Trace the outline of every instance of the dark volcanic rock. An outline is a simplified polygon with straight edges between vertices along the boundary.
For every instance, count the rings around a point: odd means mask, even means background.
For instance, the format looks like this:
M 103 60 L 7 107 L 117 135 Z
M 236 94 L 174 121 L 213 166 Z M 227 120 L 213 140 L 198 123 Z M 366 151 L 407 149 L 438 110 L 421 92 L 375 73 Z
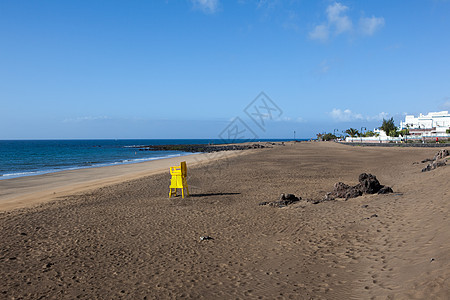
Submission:
M 365 173 L 363 173 L 359 175 L 359 188 L 362 193 L 373 194 L 377 193 L 383 186 L 382 186 L 374 175 Z
M 382 194 L 391 193 L 393 192 L 391 188 L 386 186 L 381 185 L 375 176 L 371 174 L 363 173 L 359 175 L 359 183 L 354 186 L 350 186 L 343 183 L 339 182 L 334 185 L 334 189 L 332 193 L 327 193 L 323 199 L 323 201 L 332 200 L 335 198 L 343 198 L 347 199 L 351 198 L 355 198 L 364 194 L 373 194 L 377 193 Z
M 423 167 L 422 172 L 430 171 L 435 169 L 439 167 L 445 166 L 446 164 L 447 163 L 443 160 L 437 160 L 439 161 L 434 161 L 431 163 L 427 165 L 428 166 L 424 168 Z
M 318 202 L 314 204 L 316 204 L 320 202 L 327 201 L 331 201 L 335 200 L 336 196 L 331 192 L 328 192 L 323 198 L 321 201 L 315 201 Z
M 422 169 L 422 172 L 430 171 L 435 169 L 446 165 L 446 157 L 449 156 L 449 151 L 446 149 L 442 149 L 436 154 L 432 160 L 428 159 L 422 161 L 422 162 L 431 161 L 426 167 Z
M 433 160 L 437 160 L 445 158 L 445 157 L 449 156 L 449 151 L 447 149 L 443 149 L 441 150 L 435 155 Z
M 345 196 L 347 192 L 351 187 L 350 186 L 345 184 L 341 182 L 339 182 L 334 185 L 333 196 L 337 197 L 338 198 L 345 198 Z
M 359 186 L 353 186 L 355 187 L 350 187 L 345 194 L 345 199 L 354 198 L 355 198 L 362 195 L 363 193 L 360 188 Z
M 393 193 L 393 192 L 392 188 L 387 186 L 383 186 L 378 192 L 378 194 L 384 194 Z
M 261 144 L 241 145 L 214 145 L 192 144 L 187 144 L 185 145 L 157 145 L 141 146 L 135 147 L 142 151 L 178 151 L 191 152 L 195 153 L 196 152 L 208 152 L 206 153 L 221 151 L 240 150 L 257 149 L 262 148 L 266 148 L 267 146 Z
M 290 194 L 281 194 L 280 197 L 280 201 L 284 200 L 293 201 L 297 201 L 300 199 L 295 196 L 296 195 Z
M 297 202 L 301 200 L 301 197 L 296 197 L 295 195 L 291 194 L 281 194 L 280 197 L 280 201 L 264 202 L 259 203 L 259 205 L 268 205 L 274 207 L 284 207 Z
M 423 160 L 422 159 L 421 163 L 430 162 L 434 161 L 434 159 L 427 158 Z
M 359 196 L 363 194 L 360 190 L 358 185 L 356 186 L 350 186 L 345 184 L 341 182 L 339 182 L 334 185 L 334 189 L 332 195 L 336 198 L 345 198 L 345 199 L 358 197 Z M 332 198 L 329 195 L 328 198 Z

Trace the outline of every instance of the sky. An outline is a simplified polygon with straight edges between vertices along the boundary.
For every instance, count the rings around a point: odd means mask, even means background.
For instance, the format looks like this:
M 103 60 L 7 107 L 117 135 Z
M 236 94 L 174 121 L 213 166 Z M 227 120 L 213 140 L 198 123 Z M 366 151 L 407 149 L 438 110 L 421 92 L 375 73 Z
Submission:
M 450 0 L 386 1 L 378 0 L 356 1 L 235 0 L 67 1 L 31 1 L 1 0 L 0 5 L 0 139 L 30 139 L 217 138 L 294 138 L 311 138 L 322 132 L 341 132 L 351 127 L 364 131 L 380 126 L 383 118 L 393 117 L 398 125 L 405 115 L 450 110 Z

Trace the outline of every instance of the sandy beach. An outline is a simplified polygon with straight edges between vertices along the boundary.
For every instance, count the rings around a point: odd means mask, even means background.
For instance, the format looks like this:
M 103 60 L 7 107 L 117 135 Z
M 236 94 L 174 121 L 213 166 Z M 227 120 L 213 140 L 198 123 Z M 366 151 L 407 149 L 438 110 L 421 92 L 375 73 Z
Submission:
M 423 159 L 433 157 L 439 148 L 405 148 L 351 147 L 330 142 L 292 142 L 270 148 L 200 155 L 129 165 L 72 171 L 0 181 L 0 294 L 2 299 L 33 299 L 46 298 L 69 299 L 199 299 L 447 299 L 450 292 L 450 256 L 449 183 L 450 167 L 446 166 L 427 172 L 421 172 Z M 382 184 L 392 187 L 394 193 L 383 195 L 367 195 L 347 200 L 340 199 L 316 204 L 304 201 L 282 208 L 257 205 L 264 201 L 277 201 L 281 193 L 291 193 L 306 199 L 321 199 L 339 181 L 356 185 L 359 173 L 373 173 Z M 183 160 L 188 162 L 188 181 L 191 194 L 189 198 L 168 198 L 169 167 Z M 211 236 L 210 240 L 200 240 L 200 236 Z
M 154 174 L 163 173 L 167 171 L 170 166 L 179 165 L 181 161 L 186 161 L 190 166 L 214 161 L 242 154 L 242 151 L 224 151 L 220 153 L 201 153 L 171 158 L 155 160 L 136 164 L 127 164 L 121 165 L 82 169 L 50 173 L 38 176 L 23 177 L 6 180 L 0 180 L 0 211 L 26 207 L 53 200 L 77 193 L 82 193 L 100 187 L 131 180 Z

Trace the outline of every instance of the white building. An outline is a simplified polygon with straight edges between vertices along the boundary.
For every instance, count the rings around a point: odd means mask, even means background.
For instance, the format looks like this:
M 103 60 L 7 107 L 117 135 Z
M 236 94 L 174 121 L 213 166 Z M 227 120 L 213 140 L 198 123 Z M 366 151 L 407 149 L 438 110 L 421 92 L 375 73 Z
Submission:
M 382 130 L 378 128 L 374 128 L 373 132 L 376 133 L 374 134 L 382 138 L 388 137 L 387 136 L 387 135 L 384 130 Z
M 426 115 L 420 114 L 417 118 L 413 115 L 406 115 L 405 120 L 400 123 L 400 128 L 403 129 L 409 128 L 411 135 L 434 134 L 445 134 L 446 130 L 450 128 L 450 115 L 448 111 L 442 111 L 440 112 L 431 112 Z
M 422 141 L 444 138 L 450 138 L 450 134 L 445 132 L 450 128 L 450 115 L 448 111 L 442 111 L 440 112 L 431 112 L 426 115 L 420 114 L 417 118 L 413 115 L 406 115 L 405 120 L 400 122 L 400 129 L 409 129 L 409 134 L 405 136 L 393 137 L 387 136 L 383 130 L 376 128 L 372 131 L 377 135 L 373 137 L 347 137 L 345 142 L 376 143 L 394 142 L 397 143 L 412 140 L 424 140 Z

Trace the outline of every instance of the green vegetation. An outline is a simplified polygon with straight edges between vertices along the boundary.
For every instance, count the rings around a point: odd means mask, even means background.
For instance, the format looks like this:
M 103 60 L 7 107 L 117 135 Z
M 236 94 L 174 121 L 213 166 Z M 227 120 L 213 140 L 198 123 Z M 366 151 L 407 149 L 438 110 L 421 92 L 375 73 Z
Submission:
M 319 133 L 317 134 L 316 134 L 318 142 L 319 141 L 328 141 L 338 139 L 338 137 L 331 133 Z
M 393 137 L 397 137 L 399 136 L 399 132 L 397 130 L 397 126 L 396 128 L 395 123 L 393 118 L 392 116 L 389 120 L 383 119 L 382 125 L 378 128 L 382 130 L 386 133 L 386 135 Z
M 330 133 L 325 133 L 327 134 L 324 134 L 322 138 L 324 141 L 328 141 L 337 139 L 337 138 L 334 134 Z
M 357 129 L 351 128 L 350 128 L 346 130 L 345 133 L 351 136 L 351 137 L 355 137 L 360 135 Z
M 408 129 L 403 129 L 399 131 L 397 132 L 404 137 L 405 136 L 409 134 L 409 129 L 407 128 Z
M 364 134 L 362 135 L 365 137 L 372 137 L 377 135 L 372 131 L 368 130 L 370 131 L 368 131 Z
M 318 133 L 317 135 L 316 133 L 317 139 L 318 141 L 322 141 L 323 139 L 322 138 L 323 134 L 322 133 Z

